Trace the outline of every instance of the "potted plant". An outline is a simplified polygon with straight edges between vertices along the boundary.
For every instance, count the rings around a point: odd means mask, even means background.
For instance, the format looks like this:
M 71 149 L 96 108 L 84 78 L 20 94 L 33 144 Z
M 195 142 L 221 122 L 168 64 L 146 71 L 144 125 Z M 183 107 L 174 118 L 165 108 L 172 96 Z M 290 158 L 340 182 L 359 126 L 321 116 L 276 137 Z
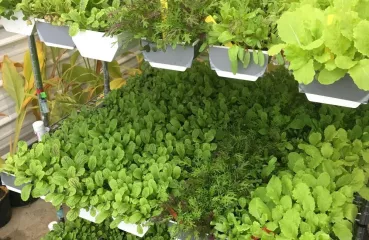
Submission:
M 143 0 L 137 0 L 125 5 L 122 8 L 120 14 L 116 14 L 116 19 L 112 18 L 113 23 L 111 33 L 119 32 L 123 30 L 132 33 L 136 39 L 140 39 L 144 57 L 153 67 L 180 71 L 184 71 L 191 66 L 194 58 L 197 54 L 199 46 L 199 40 L 204 32 L 205 25 L 202 20 L 208 15 L 213 5 L 213 1 L 193 0 L 195 1 L 187 0 L 181 1 L 175 0 L 161 1 L 153 0 L 149 1 Z
M 18 9 L 17 8 L 17 4 L 21 2 L 21 0 L 2 0 L 0 3 L 0 24 L 2 24 L 6 31 L 10 32 L 29 36 L 33 33 L 35 22 L 33 18 L 28 18 L 24 16 L 23 12 Z
M 212 16 L 208 16 L 205 21 L 210 24 L 210 28 L 207 34 L 207 40 L 203 45 L 201 50 L 210 44 L 209 52 L 209 56 L 212 69 L 216 71 L 218 75 L 224 77 L 244 80 L 255 81 L 264 74 L 268 64 L 268 60 L 267 48 L 276 38 L 275 34 L 276 30 L 274 22 L 274 17 L 286 6 L 278 1 L 275 3 L 266 3 L 266 1 L 246 1 L 236 0 L 226 1 L 221 1 L 217 13 Z
M 369 22 L 365 13 L 360 10 L 366 6 L 367 1 L 351 1 L 343 3 L 336 1 L 332 2 L 327 8 L 319 5 L 302 4 L 295 9 L 285 12 L 278 21 L 278 34 L 282 43 L 274 46 L 270 49 L 269 54 L 274 55 L 282 51 L 285 57 L 290 63 L 289 69 L 292 71 L 295 78 L 300 84 L 301 91 L 305 93 L 310 101 L 318 102 L 354 108 L 358 107 L 361 103 L 366 103 L 369 97 L 369 84 L 368 77 L 369 61 L 368 36 L 363 34 L 369 30 Z M 312 13 L 307 16 L 306 12 Z
M 1 186 L 0 184 L 0 228 L 4 226 L 10 221 L 12 213 L 11 208 L 10 202 L 9 191 L 5 186 Z
M 61 17 L 66 24 L 70 26 L 69 33 L 81 55 L 84 57 L 110 62 L 118 55 L 126 51 L 130 48 L 134 47 L 134 43 L 124 46 L 124 42 L 127 37 L 127 33 L 122 32 L 111 36 L 107 36 L 107 32 L 110 28 L 109 22 L 109 18 L 115 14 L 119 13 L 120 1 L 106 1 L 108 0 L 95 3 L 86 1 L 84 5 L 79 5 L 79 7 L 61 15 Z
M 26 18 L 32 17 L 36 18 L 36 27 L 40 40 L 44 42 L 47 46 L 54 47 L 69 49 L 74 49 L 75 45 L 69 33 L 69 27 L 65 25 L 63 21 L 60 17 L 62 13 L 70 12 L 74 7 L 75 3 L 71 1 L 47 1 L 47 2 L 40 0 L 22 0 L 22 2 L 17 5 L 17 8 L 21 10 L 24 14 Z

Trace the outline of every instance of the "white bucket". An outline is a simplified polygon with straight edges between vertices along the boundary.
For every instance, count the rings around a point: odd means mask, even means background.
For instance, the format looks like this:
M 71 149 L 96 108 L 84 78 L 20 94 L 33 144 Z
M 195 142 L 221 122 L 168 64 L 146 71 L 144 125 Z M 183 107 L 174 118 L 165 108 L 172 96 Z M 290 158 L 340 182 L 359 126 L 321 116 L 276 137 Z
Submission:
M 47 130 L 44 125 L 43 121 L 37 121 L 32 124 L 34 131 L 34 132 L 37 136 L 39 142 L 40 141 L 42 140 L 42 137 L 45 133 L 46 135 Z
M 54 230 L 54 225 L 58 224 L 58 222 L 54 221 L 53 221 L 49 223 L 48 226 L 49 230 L 52 231 Z

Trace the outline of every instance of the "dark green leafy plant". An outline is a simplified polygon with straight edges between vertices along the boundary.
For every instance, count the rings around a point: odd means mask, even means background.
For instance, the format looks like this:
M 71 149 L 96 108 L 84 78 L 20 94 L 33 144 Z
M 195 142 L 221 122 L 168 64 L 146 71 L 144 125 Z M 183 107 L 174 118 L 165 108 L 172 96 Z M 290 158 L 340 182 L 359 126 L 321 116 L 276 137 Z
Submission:
M 137 39 L 144 38 L 156 44 L 156 48 L 152 50 L 158 49 L 165 50 L 168 44 L 175 48 L 177 44 L 192 44 L 197 40 L 202 38 L 205 31 L 206 25 L 204 22 L 205 17 L 211 12 L 217 1 L 205 0 L 170 0 L 161 2 L 157 0 L 139 0 L 133 1 L 126 4 L 118 11 L 111 15 L 111 29 L 109 32 L 112 36 L 123 32 L 129 32 Z M 151 50 L 147 45 L 146 50 Z
M 21 2 L 21 0 L 0 0 L 0 17 L 2 17 L 8 19 L 16 19 L 15 15 L 14 17 L 14 12 L 16 11 L 16 7 L 19 2 Z

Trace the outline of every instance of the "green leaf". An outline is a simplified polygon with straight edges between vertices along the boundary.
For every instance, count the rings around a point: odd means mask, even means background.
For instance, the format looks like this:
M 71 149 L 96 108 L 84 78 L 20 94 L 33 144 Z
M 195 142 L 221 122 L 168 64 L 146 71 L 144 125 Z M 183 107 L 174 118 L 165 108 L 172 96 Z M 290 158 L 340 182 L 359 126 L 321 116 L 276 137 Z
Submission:
M 243 197 L 242 197 L 240 198 L 239 198 L 238 202 L 241 207 L 241 208 L 245 208 L 247 204 L 247 200 Z
M 346 70 L 342 70 L 342 69 L 337 68 L 329 72 L 327 69 L 323 69 L 322 72 L 321 70 L 318 76 L 318 80 L 321 84 L 326 85 L 332 84 L 333 83 L 339 80 L 344 77 L 347 72 Z
M 21 198 L 23 201 L 27 201 L 29 199 L 30 195 L 33 185 L 32 184 L 28 184 L 24 186 L 21 191 Z
M 258 59 L 258 63 L 260 66 L 264 66 L 265 62 L 265 57 L 263 52 L 259 50 L 258 53 L 258 57 L 259 61 Z
M 337 132 L 335 126 L 331 125 L 327 127 L 324 131 L 324 136 L 326 141 L 332 141 L 333 139 L 337 134 Z
M 323 157 L 328 158 L 330 158 L 332 155 L 334 150 L 331 144 L 329 143 L 323 143 L 322 147 L 321 148 L 321 152 Z
M 285 12 L 280 18 L 277 22 L 278 26 L 278 34 L 282 41 L 289 44 L 293 44 L 298 46 L 302 46 L 302 44 L 305 33 L 304 19 L 300 16 L 296 16 L 296 12 Z
M 330 184 L 330 175 L 326 172 L 324 172 L 320 174 L 317 180 L 317 185 L 325 187 L 328 187 Z
M 109 215 L 109 211 L 101 211 L 96 217 L 96 221 L 94 221 L 98 224 L 102 223 L 103 222 L 108 218 L 110 214 Z
M 142 177 L 142 170 L 140 168 L 136 168 L 133 172 L 133 175 L 136 179 L 140 180 Z
M 141 213 L 140 212 L 136 212 L 131 216 L 129 218 L 128 223 L 130 223 L 134 224 L 139 222 L 142 218 L 143 217 Z
M 305 232 L 304 235 L 303 233 L 299 239 L 300 240 L 315 240 L 315 235 L 313 233 L 309 232 Z
M 309 141 L 312 145 L 316 145 L 321 142 L 322 136 L 320 133 L 313 133 L 309 135 Z
M 249 66 L 251 59 L 251 55 L 249 51 L 247 50 L 245 54 L 244 55 L 243 64 L 243 68 L 247 68 Z
M 259 198 L 253 198 L 250 203 L 249 206 L 249 213 L 258 220 L 260 221 L 263 220 L 270 220 L 271 218 L 271 212 L 267 205 Z
M 369 188 L 364 186 L 365 187 L 362 187 L 359 191 L 360 196 L 366 200 L 369 201 Z
M 256 50 L 255 49 L 252 53 L 253 60 L 255 64 L 259 64 L 259 58 L 258 54 Z
M 229 58 L 231 63 L 231 67 L 233 74 L 236 74 L 238 70 L 238 55 L 239 47 L 237 45 L 233 45 L 233 46 L 229 48 L 228 53 Z
M 88 166 L 91 171 L 92 171 L 96 168 L 97 160 L 96 156 L 90 156 L 88 163 Z
M 349 70 L 349 73 L 352 78 L 357 86 L 361 89 L 367 91 L 369 90 L 369 80 L 368 82 L 369 76 L 369 59 L 363 59 L 355 66 Z
M 176 151 L 178 155 L 182 158 L 184 158 L 185 154 L 185 147 L 183 143 L 184 142 L 177 142 L 176 145 Z
M 319 211 L 323 213 L 329 210 L 331 206 L 332 202 L 332 197 L 329 190 L 321 186 L 316 186 L 313 192 Z
M 179 179 L 179 178 L 181 174 L 181 168 L 177 166 L 176 165 L 173 169 L 173 171 L 172 175 L 174 179 Z
M 353 61 L 352 58 L 351 58 L 347 56 L 337 56 L 337 59 L 336 57 L 335 62 L 338 68 L 345 69 L 349 69 L 353 67 L 357 64 L 357 61 Z
M 79 209 L 73 208 L 75 209 L 70 209 L 67 214 L 66 216 L 68 220 L 69 221 L 73 221 L 77 219 L 79 215 L 79 211 L 80 213 Z
M 220 43 L 225 44 L 233 40 L 235 36 L 230 33 L 229 31 L 225 31 L 223 32 L 219 35 L 218 40 Z
M 273 200 L 274 203 L 279 203 L 280 198 L 282 190 L 282 184 L 280 179 L 278 178 L 280 177 L 273 176 L 269 181 L 266 188 L 268 197 Z
M 367 20 L 361 20 L 356 26 L 354 30 L 355 47 L 356 47 L 359 52 L 368 57 L 369 57 L 369 39 L 367 35 L 367 34 L 369 31 L 369 21 Z
M 299 212 L 295 209 L 289 209 L 291 210 L 287 210 L 284 215 L 282 220 L 279 221 L 280 229 L 282 234 L 287 237 L 293 239 L 297 239 L 299 226 L 301 221 L 301 218 Z
M 354 204 L 349 203 L 344 206 L 344 217 L 353 223 L 354 223 L 358 213 L 358 209 L 356 205 Z
M 280 200 L 280 203 L 281 205 L 284 209 L 286 211 L 292 208 L 292 200 L 290 196 L 288 195 L 283 196 Z
M 282 50 L 286 45 L 287 44 L 276 44 L 278 45 L 274 45 L 268 50 L 268 54 L 271 56 L 274 56 L 281 52 Z
M 350 228 L 347 226 L 349 226 L 352 224 L 347 221 L 343 220 L 342 221 L 335 223 L 333 227 L 333 231 L 336 236 L 341 240 L 345 240 L 352 239 L 352 232 Z
M 296 69 L 293 73 L 296 80 L 300 83 L 302 83 L 306 85 L 311 83 L 314 79 L 315 73 L 314 65 L 314 62 L 311 58 L 307 63 L 297 70 Z

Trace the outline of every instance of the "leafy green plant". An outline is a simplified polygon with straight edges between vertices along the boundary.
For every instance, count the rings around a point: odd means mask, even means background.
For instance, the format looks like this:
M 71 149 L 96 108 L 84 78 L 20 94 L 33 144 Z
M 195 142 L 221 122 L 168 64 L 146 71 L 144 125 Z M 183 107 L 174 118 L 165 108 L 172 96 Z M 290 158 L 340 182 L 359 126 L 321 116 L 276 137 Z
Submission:
M 217 1 L 203 0 L 197 0 L 193 1 L 187 0 L 170 0 L 166 1 L 150 0 L 139 0 L 137 1 L 131 1 L 123 6 L 121 9 L 110 16 L 111 24 L 111 29 L 108 34 L 115 35 L 123 32 L 129 32 L 137 39 L 145 38 L 149 41 L 156 43 L 156 49 L 151 49 L 155 51 L 158 49 L 165 50 L 168 44 L 174 48 L 178 44 L 182 43 L 187 44 L 193 44 L 196 40 L 201 39 L 206 27 L 203 20 L 212 10 Z M 148 45 L 144 47 L 147 51 L 151 50 Z
M 276 39 L 276 27 L 274 21 L 276 16 L 280 15 L 283 10 L 288 8 L 289 4 L 283 1 L 272 1 L 274 2 L 249 0 L 250 1 L 235 0 L 227 1 L 220 1 L 220 6 L 217 12 L 214 16 L 209 16 L 205 19 L 211 26 L 208 32 L 207 41 L 203 44 L 202 49 L 209 45 L 220 45 L 230 47 L 228 52 L 231 63 L 233 73 L 236 74 L 239 62 L 242 62 L 244 69 L 248 67 L 251 61 L 262 66 L 265 64 L 265 57 L 262 51 L 268 48 Z
M 278 34 L 283 43 L 273 46 L 269 51 L 270 56 L 278 53 L 282 50 L 286 58 L 290 63 L 289 69 L 292 70 L 296 80 L 301 83 L 308 84 L 312 82 L 317 73 L 317 80 L 323 84 L 331 84 L 337 81 L 347 74 L 350 74 L 355 83 L 360 89 L 369 90 L 368 80 L 366 80 L 367 74 L 365 70 L 369 68 L 369 53 L 367 47 L 368 38 L 364 33 L 369 27 L 368 14 L 363 10 L 368 3 L 366 0 L 341 2 L 342 1 L 331 1 L 329 7 L 323 10 L 318 7 L 322 5 L 301 4 L 300 8 L 285 12 L 278 21 Z M 311 14 L 303 14 L 307 12 Z
M 81 1 L 81 3 L 77 5 L 75 9 L 73 9 L 68 12 L 61 14 L 61 19 L 68 25 L 70 25 L 69 32 L 71 36 L 75 35 L 81 30 L 92 30 L 102 32 L 106 32 L 110 27 L 109 22 L 109 18 L 113 13 L 119 9 L 121 1 L 117 0 L 106 0 L 97 2 L 86 0 L 88 1 Z
M 260 187 L 253 192 L 253 198 L 249 201 L 244 198 L 239 198 L 239 206 L 225 215 L 219 216 L 214 223 L 217 237 L 221 239 L 241 239 L 245 238 L 262 239 L 279 239 L 283 238 L 298 239 L 331 239 L 330 235 L 335 235 L 339 240 L 352 239 L 352 226 L 355 222 L 358 210 L 357 206 L 353 204 L 354 195 L 356 191 L 365 198 L 369 200 L 368 189 L 366 185 L 369 176 L 367 150 L 368 132 L 360 133 L 361 128 L 357 126 L 352 130 L 348 132 L 342 129 L 337 129 L 331 125 L 324 130 L 324 135 L 317 133 L 310 134 L 308 143 L 302 143 L 298 145 L 299 150 L 288 154 L 288 163 L 289 171 L 281 171 L 278 176 L 273 176 L 266 186 Z
M 27 19 L 31 17 L 42 19 L 55 25 L 65 25 L 64 20 L 60 18 L 61 14 L 70 12 L 71 10 L 75 8 L 76 4 L 74 1 L 70 0 L 23 0 L 17 4 L 17 10 L 21 10 L 24 15 L 24 19 Z
M 0 0 L 0 17 L 2 17 L 8 19 L 15 19 L 14 13 L 16 10 L 16 5 L 22 1 L 20 0 Z

